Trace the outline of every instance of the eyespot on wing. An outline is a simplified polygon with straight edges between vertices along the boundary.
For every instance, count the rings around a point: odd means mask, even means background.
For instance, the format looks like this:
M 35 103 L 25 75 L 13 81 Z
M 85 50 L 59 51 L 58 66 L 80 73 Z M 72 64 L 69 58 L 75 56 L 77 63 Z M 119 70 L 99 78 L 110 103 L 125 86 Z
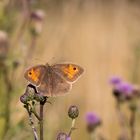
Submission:
M 45 65 L 37 65 L 39 66 L 35 66 L 30 68 L 26 70 L 24 75 L 25 79 L 31 83 L 32 84 L 36 86 L 38 86 L 40 83 L 42 79 L 45 74 L 46 69 Z
M 81 66 L 74 64 L 57 64 L 53 66 L 54 71 L 57 73 L 69 82 L 72 82 L 70 83 L 74 82 L 83 74 L 84 70 Z

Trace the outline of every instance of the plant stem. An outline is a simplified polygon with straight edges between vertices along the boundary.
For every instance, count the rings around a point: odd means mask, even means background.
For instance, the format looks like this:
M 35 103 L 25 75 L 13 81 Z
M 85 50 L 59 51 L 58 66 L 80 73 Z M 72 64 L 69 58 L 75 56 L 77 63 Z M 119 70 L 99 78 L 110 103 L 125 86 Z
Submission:
M 37 113 L 34 106 L 32 108 L 32 112 L 39 121 L 41 121 L 40 117 Z
M 118 117 L 122 131 L 121 137 L 125 140 L 128 140 L 128 136 L 126 128 L 126 119 L 124 115 L 121 111 L 120 103 L 121 105 L 120 101 L 117 101 L 116 104 L 116 109 L 118 116 Z
M 38 140 L 38 137 L 36 129 L 34 125 L 33 119 L 32 118 L 32 114 L 30 110 L 28 104 L 26 107 L 29 117 L 30 125 L 32 129 L 34 136 L 34 140 Z
M 45 139 L 42 137 L 44 136 L 43 129 L 43 112 L 44 106 L 47 100 L 47 97 L 44 97 L 44 100 L 40 102 L 40 140 L 41 140 Z
M 11 99 L 12 85 L 10 80 L 8 76 L 9 76 L 8 73 L 8 67 L 4 65 L 4 69 L 3 72 L 6 88 L 7 88 L 5 100 L 5 124 L 3 138 L 5 136 L 7 132 L 10 127 L 10 107 Z
M 130 124 L 131 138 L 131 140 L 134 140 L 135 138 L 135 122 L 136 118 L 135 120 L 136 112 L 135 110 L 131 110 Z
M 90 139 L 92 140 L 96 140 L 96 137 L 95 132 L 92 132 L 90 135 Z
M 40 140 L 43 140 L 43 109 L 44 105 L 40 104 Z
M 72 119 L 72 123 L 69 133 L 68 132 L 68 137 L 70 137 L 72 133 L 73 130 L 75 130 L 75 119 Z
M 31 115 L 30 113 L 29 118 L 31 127 L 33 131 L 34 136 L 34 140 L 38 140 L 38 137 L 36 129 L 34 126 L 34 123 L 32 119 Z

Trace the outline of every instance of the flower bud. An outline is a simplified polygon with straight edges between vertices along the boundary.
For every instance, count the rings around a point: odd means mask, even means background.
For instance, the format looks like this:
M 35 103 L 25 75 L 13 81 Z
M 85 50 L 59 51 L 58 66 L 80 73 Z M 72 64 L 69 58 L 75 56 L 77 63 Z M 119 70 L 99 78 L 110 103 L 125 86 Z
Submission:
M 30 18 L 31 16 L 31 26 L 30 30 L 33 36 L 34 34 L 35 36 L 40 34 L 42 30 L 43 23 L 45 15 L 44 11 L 40 10 L 35 10 L 37 11 L 32 12 Z
M 20 101 L 25 104 L 28 102 L 28 95 L 26 94 L 22 94 L 24 95 L 20 96 Z
M 25 104 L 29 101 L 33 101 L 35 97 L 35 96 L 37 93 L 36 89 L 33 85 L 29 84 L 26 88 L 26 90 L 24 94 L 20 97 L 20 101 Z
M 60 132 L 57 136 L 57 140 L 67 140 L 67 134 L 63 132 Z
M 26 91 L 25 92 L 31 100 L 34 99 L 35 95 L 36 93 L 37 95 L 37 92 L 35 86 L 34 86 L 31 84 L 30 84 L 26 87 Z
M 79 111 L 77 106 L 73 105 L 72 107 L 71 105 L 68 111 L 68 116 L 73 119 L 77 118 L 79 114 Z
M 71 140 L 71 137 L 67 137 L 66 140 Z

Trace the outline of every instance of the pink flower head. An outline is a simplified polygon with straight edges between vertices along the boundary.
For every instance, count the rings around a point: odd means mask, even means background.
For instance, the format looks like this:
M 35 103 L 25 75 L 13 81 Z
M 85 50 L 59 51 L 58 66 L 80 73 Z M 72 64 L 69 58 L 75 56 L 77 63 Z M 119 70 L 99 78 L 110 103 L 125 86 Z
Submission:
M 71 138 L 69 137 L 67 137 L 66 140 L 71 140 Z
M 86 122 L 89 124 L 98 124 L 100 122 L 100 118 L 94 113 L 90 112 L 86 114 Z
M 123 83 L 125 82 L 122 83 L 117 85 L 116 89 L 121 92 L 124 96 L 127 96 L 132 95 L 133 91 L 133 89 L 134 89 L 132 85 L 128 83 Z
M 110 84 L 114 86 L 115 86 L 121 83 L 122 81 L 122 79 L 120 77 L 114 76 L 110 78 Z

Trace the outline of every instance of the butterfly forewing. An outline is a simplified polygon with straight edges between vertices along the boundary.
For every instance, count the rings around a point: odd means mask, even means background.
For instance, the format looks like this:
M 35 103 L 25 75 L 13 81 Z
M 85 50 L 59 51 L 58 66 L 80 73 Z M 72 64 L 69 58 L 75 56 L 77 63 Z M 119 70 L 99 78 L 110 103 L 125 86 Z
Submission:
M 41 83 L 42 79 L 44 76 L 46 72 L 46 66 L 44 65 L 39 65 L 37 66 L 32 67 L 28 69 L 27 69 L 24 75 L 25 78 L 32 84 L 36 86 L 37 86 Z
M 63 78 L 69 82 L 75 82 L 81 75 L 84 71 L 83 68 L 75 64 L 57 64 L 52 66 L 53 70 Z

